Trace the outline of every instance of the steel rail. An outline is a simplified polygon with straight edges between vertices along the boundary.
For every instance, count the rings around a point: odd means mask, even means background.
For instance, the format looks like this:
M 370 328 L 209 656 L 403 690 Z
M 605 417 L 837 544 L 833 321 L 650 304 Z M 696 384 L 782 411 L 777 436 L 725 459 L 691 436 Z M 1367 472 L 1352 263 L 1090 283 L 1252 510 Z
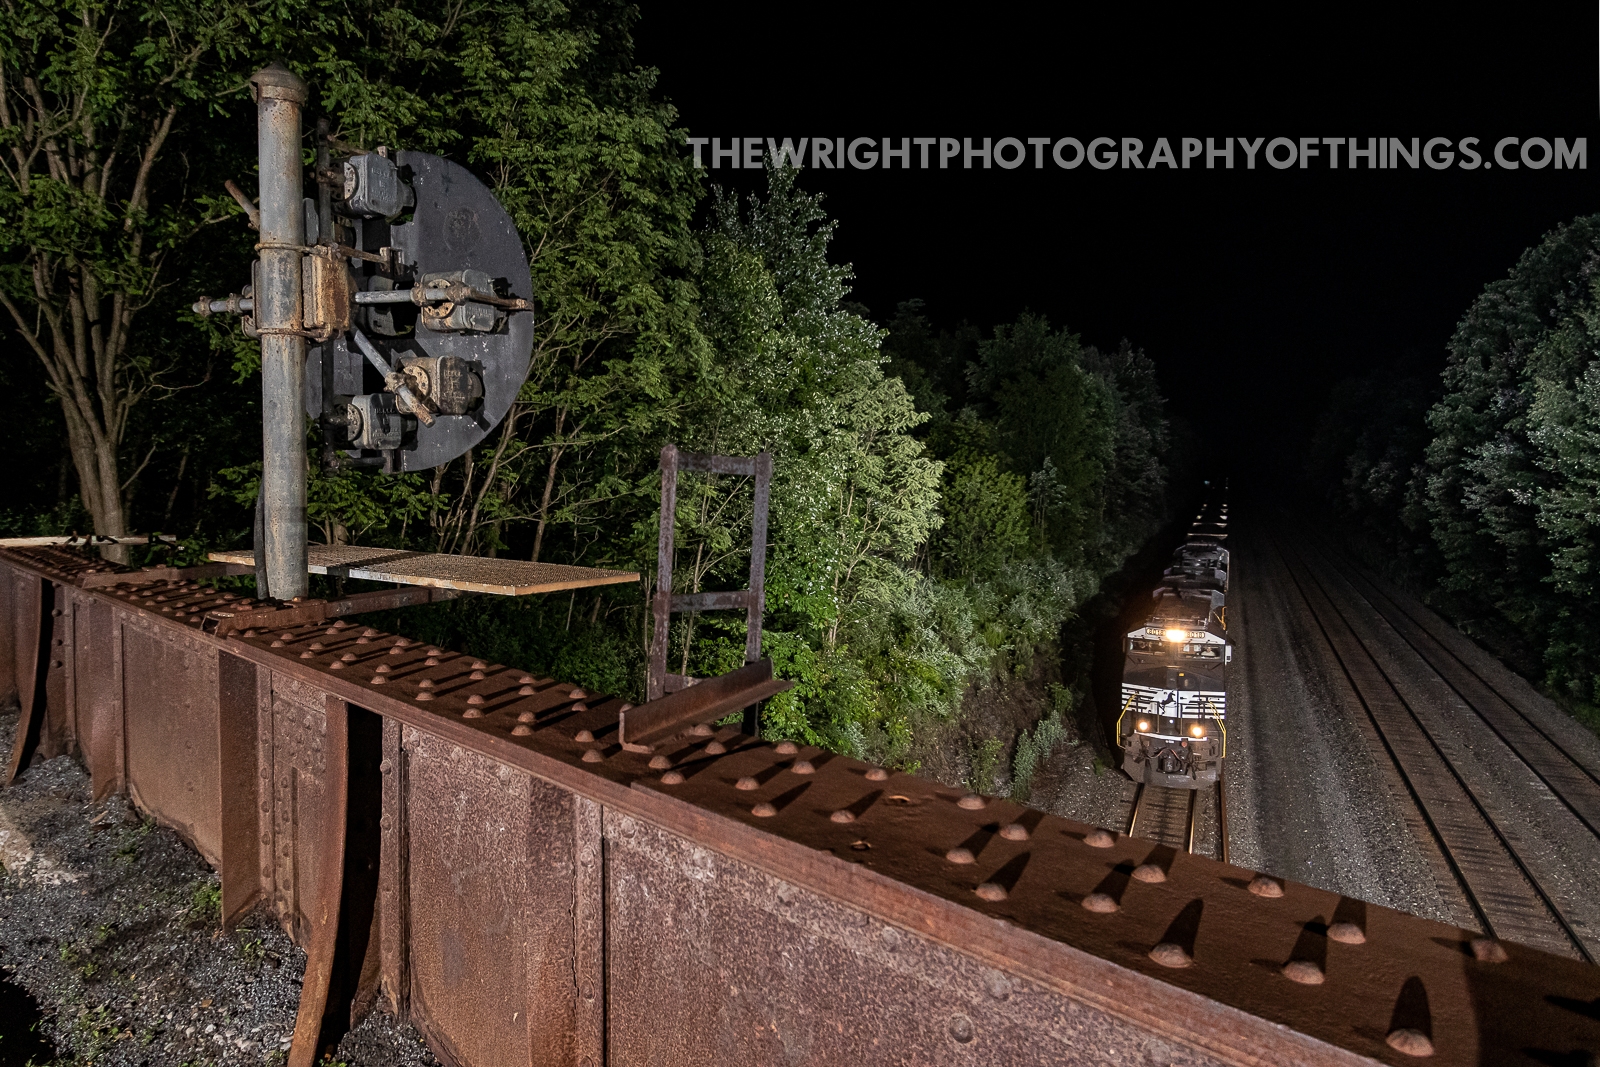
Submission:
M 1127 836 L 1139 836 L 1139 827 L 1145 826 L 1145 838 L 1193 854 L 1197 819 L 1199 790 L 1183 790 L 1164 787 L 1151 787 L 1139 782 L 1130 809 L 1130 816 L 1127 823 Z M 1184 815 L 1181 828 L 1177 825 L 1176 810 L 1179 805 L 1183 806 Z M 1176 799 L 1178 793 L 1187 793 L 1188 797 L 1183 800 Z
M 1544 784 L 1556 798 L 1592 833 L 1600 838 L 1600 791 L 1585 798 L 1591 801 L 1591 810 L 1586 813 L 1563 788 L 1561 782 L 1551 780 L 1558 777 L 1556 768 L 1538 766 L 1539 760 L 1526 752 L 1505 735 L 1501 727 L 1449 677 L 1436 661 L 1428 656 L 1391 618 L 1357 587 L 1354 581 L 1349 581 L 1350 591 L 1355 597 L 1368 604 L 1389 627 L 1461 700 L 1495 735 L 1515 758 Z M 1519 867 L 1586 960 L 1595 963 L 1595 957 L 1577 934 L 1570 922 L 1522 859 L 1516 848 L 1487 813 L 1487 807 L 1483 805 L 1436 743 L 1441 755 L 1450 764 L 1450 768 Z M 1542 740 L 1549 742 L 1559 755 L 1587 776 L 1593 778 L 1572 756 L 1523 715 L 1474 671 L 1447 649 L 1429 633 L 1429 639 L 1464 667 L 1497 698 L 1537 731 Z M 1326 565 L 1337 569 L 1337 562 L 1319 545 L 1317 550 Z M 1384 595 L 1362 576 L 1361 581 L 1380 596 Z M 1580 779 L 1578 783 L 1570 783 L 1580 789 L 1592 783 Z M 1394 600 L 1385 596 L 1386 600 L 1397 610 L 1404 612 Z M 1405 612 L 1408 622 L 1421 626 Z M 1413 718 L 1422 723 L 1413 710 Z M 1435 739 L 1429 731 L 1430 742 Z
M 1411 799 L 1413 807 L 1427 828 L 1464 899 L 1480 926 L 1488 930 L 1490 926 L 1475 895 L 1471 891 L 1455 857 L 1444 844 L 1440 827 L 1419 793 L 1418 786 L 1395 751 L 1394 742 L 1381 728 L 1373 711 L 1356 682 L 1348 666 L 1339 656 L 1324 623 L 1312 610 L 1304 589 L 1291 572 L 1277 545 L 1273 543 L 1271 547 L 1279 556 L 1278 562 L 1283 568 L 1288 581 L 1295 586 L 1312 622 L 1317 626 L 1356 699 L 1361 705 L 1377 741 L 1384 749 Z
M 1186 817 L 1185 850 L 1192 854 L 1194 850 L 1194 838 L 1196 827 L 1197 802 L 1199 794 L 1199 790 L 1190 790 L 1188 801 Z
M 1216 796 L 1219 848 L 1218 858 L 1226 864 L 1231 862 L 1230 857 L 1229 838 L 1226 811 L 1227 806 L 1225 781 L 1226 771 L 1226 764 L 1219 768 L 1218 779 L 1216 785 Z
M 1126 834 L 1131 837 L 1135 835 L 1146 787 L 1143 783 L 1136 783 L 1135 793 L 1130 806 L 1130 813 L 1126 825 Z
M 1594 963 L 1595 959 L 1563 913 L 1528 866 L 1435 737 L 1378 662 L 1322 580 L 1302 561 L 1298 562 L 1368 661 L 1371 669 L 1393 695 L 1435 755 L 1438 766 L 1443 768 L 1476 812 L 1501 853 L 1509 860 L 1560 932 L 1585 962 Z M 1304 585 L 1284 554 L 1285 569 L 1308 608 L 1398 770 L 1404 780 L 1468 900 L 1488 934 L 1499 937 L 1495 921 L 1490 918 L 1484 897 L 1490 894 L 1485 886 L 1475 889 L 1458 853 L 1473 843 L 1458 839 L 1453 846 L 1449 839 L 1458 834 L 1446 834 L 1417 789 L 1415 772 L 1421 768 L 1408 767 L 1372 704 L 1373 695 L 1363 686 L 1318 612 Z
M 1432 731 L 1427 731 L 1426 726 L 1422 726 L 1422 721 L 1411 707 L 1410 702 L 1406 702 L 1406 709 L 1410 710 L 1414 720 L 1418 721 L 1418 725 L 1429 735 L 1429 741 L 1434 743 L 1435 748 L 1446 763 L 1450 767 L 1450 771 L 1470 798 L 1493 830 L 1496 837 L 1501 838 L 1502 845 L 1518 865 L 1518 869 L 1522 870 L 1523 876 L 1539 895 L 1546 906 L 1571 939 L 1584 959 L 1594 964 L 1595 959 L 1594 955 L 1578 935 L 1578 931 L 1571 926 L 1571 922 L 1555 903 L 1555 899 L 1549 893 L 1523 859 L 1515 847 L 1496 821 L 1488 815 L 1488 808 L 1478 799 L 1477 794 L 1467 784 L 1466 779 L 1456 768 L 1454 761 L 1442 754 L 1443 750 L 1437 742 Z M 1394 630 L 1395 634 L 1403 640 L 1422 660 L 1426 664 L 1437 673 L 1440 678 L 1451 688 L 1474 713 L 1491 729 L 1517 760 L 1543 782 L 1550 791 L 1563 803 L 1578 821 L 1585 825 L 1591 832 L 1595 832 L 1595 824 L 1582 814 L 1569 798 L 1564 795 L 1558 787 L 1550 782 L 1528 758 L 1524 753 L 1517 749 L 1514 744 L 1506 739 L 1482 710 L 1476 705 L 1458 688 L 1435 667 L 1434 661 L 1430 661 L 1429 657 L 1425 656 L 1419 648 L 1394 623 L 1391 619 L 1373 604 L 1369 598 L 1362 594 L 1355 586 L 1354 582 L 1349 582 L 1350 592 L 1370 605 L 1383 620 L 1390 623 L 1390 630 Z M 1333 566 L 1334 564 L 1330 557 L 1318 547 L 1318 552 L 1322 553 L 1326 565 Z M 1357 640 L 1362 641 L 1363 649 L 1368 645 L 1368 641 L 1362 640 L 1357 634 Z M 1557 749 L 1561 756 L 1570 759 L 1564 750 Z M 1355 627 L 1349 627 L 1353 634 Z M 1349 625 L 1349 619 L 1346 619 L 1346 624 Z M 1376 665 L 1376 657 L 1374 657 L 1374 665 Z M 1594 820 L 1600 823 L 1600 818 Z M 1596 801 L 1600 801 L 1599 796 Z
M 1382 591 L 1343 554 L 1339 553 L 1340 566 L 1349 571 L 1371 591 L 1372 596 L 1356 588 L 1357 595 L 1391 626 L 1395 633 L 1460 697 L 1462 701 L 1501 741 L 1591 832 L 1600 838 L 1600 776 L 1586 766 L 1559 741 L 1517 706 L 1488 679 L 1449 649 L 1400 603 Z M 1547 761 L 1528 751 L 1530 739 L 1517 740 L 1507 735 L 1516 725 L 1499 722 L 1462 689 L 1461 678 L 1450 675 L 1463 670 L 1530 729 L 1571 768 L 1587 779 L 1589 804 L 1581 804 L 1568 795 L 1575 783 L 1561 783 L 1560 767 L 1551 767 Z M 1399 615 L 1423 634 L 1442 656 L 1432 655 L 1398 624 L 1391 612 Z M 1387 611 L 1375 601 L 1375 597 L 1388 604 L 1392 611 Z M 1332 553 L 1320 545 L 1318 551 L 1331 559 Z

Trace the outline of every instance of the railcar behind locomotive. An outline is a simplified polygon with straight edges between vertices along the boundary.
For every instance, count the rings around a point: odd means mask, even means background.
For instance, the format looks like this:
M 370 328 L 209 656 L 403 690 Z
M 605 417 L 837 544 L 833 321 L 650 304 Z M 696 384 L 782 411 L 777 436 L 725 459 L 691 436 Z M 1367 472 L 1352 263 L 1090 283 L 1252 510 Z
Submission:
M 1226 546 L 1227 505 L 1214 508 L 1209 505 L 1196 517 L 1185 543 L 1177 549 L 1159 587 L 1152 592 L 1153 606 L 1143 626 L 1125 634 L 1122 708 L 1117 728 L 1124 769 L 1135 781 L 1158 787 L 1198 789 L 1218 782 L 1226 753 L 1227 670 L 1233 654 L 1226 623 L 1226 602 L 1231 558 Z

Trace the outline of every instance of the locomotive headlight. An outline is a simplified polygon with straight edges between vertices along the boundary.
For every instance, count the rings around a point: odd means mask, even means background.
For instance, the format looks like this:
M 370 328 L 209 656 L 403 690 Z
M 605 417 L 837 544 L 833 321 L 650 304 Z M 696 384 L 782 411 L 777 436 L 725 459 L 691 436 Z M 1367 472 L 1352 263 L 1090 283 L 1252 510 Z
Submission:
M 1193 737 L 1200 738 L 1205 735 L 1205 729 L 1203 725 L 1199 724 L 1196 724 L 1191 727 L 1190 732 Z
M 1141 732 L 1148 732 L 1150 728 L 1150 723 L 1146 720 L 1139 720 L 1137 723 L 1137 730 Z
M 1171 643 L 1180 643 L 1184 641 L 1188 635 L 1186 631 L 1179 629 L 1167 629 L 1164 635 L 1166 640 Z

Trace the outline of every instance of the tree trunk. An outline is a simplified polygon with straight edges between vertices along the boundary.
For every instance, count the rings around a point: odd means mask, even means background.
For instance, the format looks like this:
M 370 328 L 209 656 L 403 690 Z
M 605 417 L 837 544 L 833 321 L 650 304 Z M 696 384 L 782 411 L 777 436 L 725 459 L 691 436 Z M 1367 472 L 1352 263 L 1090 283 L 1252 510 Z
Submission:
M 543 539 L 547 528 L 548 516 L 558 467 L 564 448 L 553 444 L 539 508 L 535 539 L 531 557 L 532 561 L 537 562 L 541 556 Z M 557 414 L 555 437 L 560 438 L 567 410 L 561 408 Z
M 68 391 L 58 390 L 68 434 L 70 452 L 78 478 L 80 498 L 91 519 L 92 530 L 74 531 L 112 536 L 124 536 L 128 534 L 125 518 L 125 508 L 121 490 L 119 464 L 115 446 L 108 438 L 102 425 L 92 424 L 85 416 L 86 409 L 92 414 L 94 409 L 93 400 L 84 390 L 71 388 L 78 382 L 68 382 Z M 104 558 L 123 563 L 128 561 L 128 552 L 124 546 L 111 546 L 101 550 Z M 51 373 L 52 380 L 59 381 L 62 375 Z
M 127 536 L 126 493 L 119 458 L 130 410 L 153 390 L 167 388 L 148 367 L 129 372 L 129 334 L 137 314 L 157 293 L 165 250 L 178 245 L 169 238 L 148 251 L 145 242 L 152 179 L 182 102 L 166 91 L 168 81 L 188 77 L 211 54 L 207 28 L 178 47 L 165 81 L 140 85 L 148 95 L 103 108 L 106 84 L 97 63 L 113 61 L 99 54 L 68 76 L 50 65 L 69 55 L 81 61 L 85 52 L 17 53 L 43 65 L 32 69 L 0 68 L 0 140 L 10 157 L 0 180 L 17 201 L 7 213 L 28 214 L 43 225 L 43 238 L 7 242 L 19 250 L 9 288 L 0 289 L 0 302 L 18 334 L 39 359 L 62 409 L 81 500 L 93 527 L 80 533 Z M 103 49 L 137 26 L 115 9 L 81 11 L 81 29 Z M 51 222 L 59 210 L 38 184 L 46 180 L 71 189 L 70 211 L 95 239 Z M 129 552 L 120 546 L 104 550 L 105 557 L 125 563 Z M 203 211 L 190 219 L 197 230 L 212 217 Z M 159 31 L 163 39 L 176 32 L 170 20 Z M 56 70 L 48 79 L 38 72 Z

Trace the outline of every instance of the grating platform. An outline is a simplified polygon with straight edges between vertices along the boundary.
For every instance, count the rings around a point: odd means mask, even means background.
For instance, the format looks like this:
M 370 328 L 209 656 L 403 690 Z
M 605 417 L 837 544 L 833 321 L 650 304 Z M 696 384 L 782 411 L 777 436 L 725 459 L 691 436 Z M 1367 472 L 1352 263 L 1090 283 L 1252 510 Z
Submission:
M 353 546 L 315 544 L 308 546 L 309 573 L 340 575 L 351 578 L 507 596 L 527 595 L 638 581 L 639 573 L 507 559 L 414 552 Z M 249 550 L 211 552 L 208 557 L 215 562 L 254 565 L 253 553 Z

